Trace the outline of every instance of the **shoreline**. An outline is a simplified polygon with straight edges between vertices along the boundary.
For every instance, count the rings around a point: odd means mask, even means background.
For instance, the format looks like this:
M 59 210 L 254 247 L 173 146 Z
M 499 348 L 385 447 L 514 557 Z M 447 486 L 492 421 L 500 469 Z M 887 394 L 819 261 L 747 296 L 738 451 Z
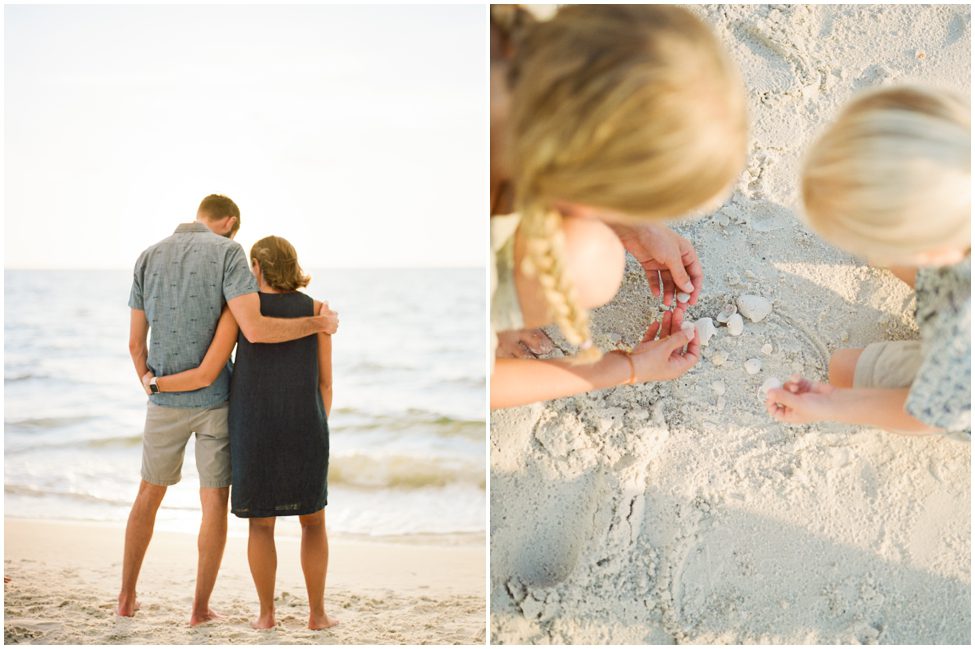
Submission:
M 269 632 L 254 631 L 248 624 L 257 611 L 257 598 L 246 562 L 246 539 L 229 537 L 211 603 L 224 620 L 192 629 L 188 624 L 196 571 L 196 540 L 193 534 L 159 531 L 154 534 L 140 575 L 139 598 L 143 608 L 134 618 L 122 619 L 114 615 L 124 538 L 120 528 L 108 523 L 83 523 L 4 518 L 5 576 L 12 579 L 5 586 L 5 642 L 53 644 L 206 644 L 210 643 L 423 644 L 483 643 L 485 638 L 485 547 L 483 541 L 447 543 L 416 539 L 401 541 L 330 538 L 330 558 L 326 594 L 326 608 L 341 624 L 324 632 L 307 630 L 307 603 L 300 565 L 298 537 L 276 536 L 278 563 L 276 594 L 278 626 Z
M 329 542 L 377 543 L 384 544 L 461 546 L 468 545 L 484 545 L 486 538 L 486 532 L 415 533 L 405 534 L 371 535 L 348 532 L 335 532 L 328 528 Z M 76 519 L 65 520 L 42 517 L 29 517 L 14 515 L 4 515 L 4 521 L 18 521 L 66 526 L 82 526 L 116 530 L 123 535 L 127 523 L 123 521 L 107 521 Z M 276 529 L 276 538 L 299 538 L 301 533 L 289 526 Z M 196 535 L 196 530 L 185 530 L 163 529 L 157 525 L 156 534 Z M 247 531 L 228 529 L 228 538 L 247 538 Z M 241 520 L 229 513 L 232 528 L 234 520 Z

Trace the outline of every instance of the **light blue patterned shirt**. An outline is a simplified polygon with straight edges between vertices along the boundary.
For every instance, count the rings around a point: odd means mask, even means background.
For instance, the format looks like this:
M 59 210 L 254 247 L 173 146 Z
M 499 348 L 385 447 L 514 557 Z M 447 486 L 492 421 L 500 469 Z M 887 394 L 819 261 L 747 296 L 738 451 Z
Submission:
M 156 376 L 165 376 L 200 366 L 212 339 L 224 304 L 235 297 L 259 291 L 256 281 L 249 269 L 247 257 L 241 245 L 229 239 L 213 233 L 202 222 L 179 224 L 174 234 L 145 250 L 139 257 L 135 265 L 129 303 L 131 308 L 145 311 L 150 327 L 148 366 Z M 159 406 L 189 408 L 206 408 L 219 405 L 229 400 L 230 366 L 229 361 L 214 383 L 205 388 L 189 392 L 151 394 L 150 400 Z
M 910 389 L 906 405 L 906 411 L 922 422 L 949 432 L 970 433 L 971 425 L 971 263 L 969 257 L 954 266 L 918 270 L 915 285 L 917 300 L 916 319 L 920 330 L 923 360 Z

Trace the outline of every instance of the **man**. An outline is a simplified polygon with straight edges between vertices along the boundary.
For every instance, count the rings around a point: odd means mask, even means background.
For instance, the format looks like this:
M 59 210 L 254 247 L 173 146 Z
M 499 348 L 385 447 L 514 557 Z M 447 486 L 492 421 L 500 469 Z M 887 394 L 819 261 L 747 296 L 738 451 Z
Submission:
M 262 317 L 258 289 L 243 248 L 232 240 L 240 225 L 240 211 L 227 196 L 209 195 L 200 204 L 195 222 L 179 225 L 174 234 L 144 251 L 136 262 L 129 304 L 131 311 L 129 348 L 139 380 L 150 370 L 159 377 L 199 366 L 207 350 L 225 303 L 231 311 L 245 337 L 252 342 L 274 343 L 297 339 L 321 332 L 331 334 L 337 330 L 338 316 L 324 303 L 317 316 L 289 319 Z M 127 523 L 118 615 L 133 616 L 139 607 L 136 598 L 136 582 L 153 530 L 156 513 L 169 486 L 179 482 L 185 446 L 191 434 L 196 432 L 196 462 L 200 477 L 202 519 L 198 541 L 198 564 L 196 588 L 190 622 L 194 626 L 217 617 L 208 605 L 226 542 L 228 497 L 231 473 L 227 417 L 230 380 L 228 368 L 224 368 L 217 380 L 206 388 L 184 393 L 150 393 L 143 443 L 142 481 Z M 151 344 L 145 340 L 151 328 Z

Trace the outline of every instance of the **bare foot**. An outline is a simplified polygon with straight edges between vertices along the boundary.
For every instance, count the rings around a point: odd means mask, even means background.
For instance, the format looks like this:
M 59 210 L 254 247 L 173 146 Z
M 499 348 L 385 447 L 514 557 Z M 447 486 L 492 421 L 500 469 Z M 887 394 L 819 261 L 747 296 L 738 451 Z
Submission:
M 222 619 L 221 616 L 211 609 L 207 608 L 205 612 L 198 612 L 194 611 L 191 616 L 190 622 L 190 626 L 193 627 L 210 622 Z
M 124 617 L 133 617 L 137 611 L 141 608 L 141 605 L 133 595 L 131 598 L 119 595 L 116 610 L 116 615 Z
M 310 614 L 308 628 L 312 630 L 320 630 L 333 627 L 339 624 L 338 620 L 330 617 L 324 613 L 320 615 Z
M 518 330 L 503 331 L 498 333 L 498 348 L 496 354 L 497 358 L 531 358 L 550 353 L 555 346 L 542 329 L 523 329 Z
M 277 625 L 274 617 L 274 613 L 273 611 L 269 613 L 260 615 L 255 621 L 251 623 L 252 628 L 260 630 L 265 630 L 272 629 Z

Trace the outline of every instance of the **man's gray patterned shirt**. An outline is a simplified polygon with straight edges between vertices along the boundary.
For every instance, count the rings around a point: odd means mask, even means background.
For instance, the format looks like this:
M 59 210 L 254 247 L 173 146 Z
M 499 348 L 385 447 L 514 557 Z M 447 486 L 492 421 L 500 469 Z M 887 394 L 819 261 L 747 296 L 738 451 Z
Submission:
M 229 300 L 258 290 L 243 248 L 232 240 L 213 233 L 202 222 L 179 224 L 174 234 L 145 250 L 136 261 L 129 301 L 130 308 L 144 310 L 150 326 L 148 366 L 156 376 L 165 376 L 200 366 L 212 339 L 223 307 Z M 160 406 L 189 408 L 210 407 L 222 404 L 229 399 L 230 367 L 229 361 L 214 383 L 205 388 L 189 392 L 155 394 L 150 397 L 152 402 Z

